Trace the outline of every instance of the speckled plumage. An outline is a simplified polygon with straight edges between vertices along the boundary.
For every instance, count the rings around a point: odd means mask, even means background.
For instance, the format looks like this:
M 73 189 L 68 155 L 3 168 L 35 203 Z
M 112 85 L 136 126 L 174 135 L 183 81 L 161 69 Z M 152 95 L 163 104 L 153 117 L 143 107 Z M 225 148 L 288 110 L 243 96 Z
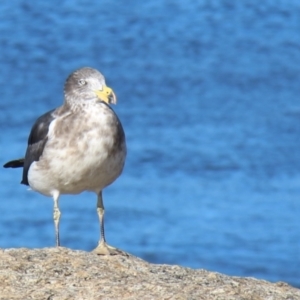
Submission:
M 123 168 L 126 150 L 124 135 L 120 122 L 109 106 L 106 103 L 98 102 L 93 105 L 86 107 L 79 111 L 71 111 L 66 114 L 60 115 L 55 111 L 51 113 L 54 119 L 50 124 L 46 143 L 41 158 L 37 161 L 32 162 L 28 172 L 28 181 L 31 188 L 47 196 L 51 196 L 53 190 L 57 190 L 62 194 L 77 194 L 87 190 L 96 192 L 97 193 L 116 179 L 120 174 Z
M 28 146 L 24 160 L 21 159 L 7 163 L 3 167 L 18 167 L 23 166 L 23 176 L 22 183 L 28 185 L 34 190 L 44 195 L 54 197 L 54 220 L 56 228 L 56 235 L 57 245 L 59 245 L 59 227 L 60 212 L 58 206 L 58 199 L 61 194 L 76 194 L 86 191 L 95 192 L 98 196 L 97 209 L 101 225 L 102 238 L 99 243 L 105 251 L 114 249 L 105 243 L 103 219 L 104 209 L 102 198 L 102 190 L 111 183 L 121 174 L 125 162 L 126 152 L 125 135 L 121 124 L 117 116 L 107 103 L 116 103 L 116 97 L 112 90 L 106 86 L 103 75 L 95 69 L 89 68 L 82 68 L 72 73 L 66 81 L 64 91 L 65 98 L 64 103 L 61 107 L 50 111 L 38 118 L 31 131 L 28 141 Z M 104 254 L 101 249 L 99 253 Z

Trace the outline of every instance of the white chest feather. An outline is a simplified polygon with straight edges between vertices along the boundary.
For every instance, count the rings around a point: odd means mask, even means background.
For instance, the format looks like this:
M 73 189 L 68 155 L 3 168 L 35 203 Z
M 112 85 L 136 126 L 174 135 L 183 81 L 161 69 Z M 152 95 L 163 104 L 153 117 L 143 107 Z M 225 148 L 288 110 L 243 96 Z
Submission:
M 126 153 L 126 146 L 123 131 L 116 116 L 113 111 L 103 104 L 99 103 L 99 107 L 88 108 L 83 111 L 55 119 L 50 125 L 48 133 L 48 140 L 39 161 L 32 163 L 29 170 L 28 177 L 30 186 L 35 190 L 49 196 L 56 190 L 63 194 L 76 194 L 86 190 L 98 192 L 111 183 L 119 176 L 123 169 Z

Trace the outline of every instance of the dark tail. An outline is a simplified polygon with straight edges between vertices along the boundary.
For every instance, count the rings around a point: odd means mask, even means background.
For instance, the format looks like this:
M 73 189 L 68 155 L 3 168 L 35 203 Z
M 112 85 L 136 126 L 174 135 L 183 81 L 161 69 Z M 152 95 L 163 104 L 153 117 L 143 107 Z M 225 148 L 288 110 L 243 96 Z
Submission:
M 16 160 L 10 161 L 3 165 L 4 168 L 16 168 L 23 167 L 24 165 L 24 158 L 20 158 L 22 159 L 18 159 Z

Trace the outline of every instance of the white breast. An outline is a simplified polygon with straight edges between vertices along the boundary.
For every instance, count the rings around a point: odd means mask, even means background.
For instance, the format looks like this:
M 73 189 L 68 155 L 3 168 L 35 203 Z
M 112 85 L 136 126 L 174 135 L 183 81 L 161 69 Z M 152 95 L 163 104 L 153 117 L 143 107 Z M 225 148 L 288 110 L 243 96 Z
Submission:
M 112 110 L 102 102 L 97 106 L 89 107 L 82 111 L 65 116 L 56 118 L 50 125 L 48 135 L 48 140 L 46 144 L 40 160 L 31 164 L 28 175 L 29 183 L 32 189 L 49 196 L 56 190 L 63 194 L 76 194 L 86 190 L 98 192 L 111 183 L 119 176 L 122 171 L 124 165 L 126 154 L 126 147 L 124 135 L 119 132 L 121 127 L 118 124 L 118 119 Z M 115 141 L 121 137 L 124 139 L 120 142 Z

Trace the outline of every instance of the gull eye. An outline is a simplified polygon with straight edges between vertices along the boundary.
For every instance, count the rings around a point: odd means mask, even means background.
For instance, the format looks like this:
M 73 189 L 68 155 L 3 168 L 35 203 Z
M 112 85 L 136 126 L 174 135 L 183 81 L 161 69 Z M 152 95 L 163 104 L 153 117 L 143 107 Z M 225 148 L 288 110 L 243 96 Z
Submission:
M 83 79 L 79 79 L 78 82 L 79 86 L 83 86 L 87 84 L 87 82 Z

